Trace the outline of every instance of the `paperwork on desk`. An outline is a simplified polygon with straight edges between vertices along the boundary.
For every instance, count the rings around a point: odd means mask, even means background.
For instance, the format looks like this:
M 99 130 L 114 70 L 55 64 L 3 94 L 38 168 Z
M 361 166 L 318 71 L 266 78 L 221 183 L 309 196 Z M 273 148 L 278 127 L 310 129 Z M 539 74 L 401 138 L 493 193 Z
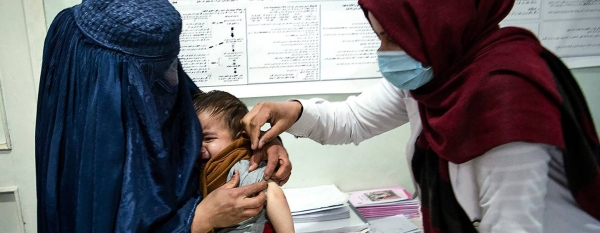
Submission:
M 350 217 L 336 220 L 329 221 L 309 222 L 300 223 L 294 222 L 295 231 L 298 233 L 350 233 L 369 232 L 369 224 L 362 219 L 354 210 L 349 210 Z
M 341 192 L 335 185 L 331 184 L 332 185 L 326 185 L 304 188 L 282 189 L 285 195 L 289 205 L 292 215 L 304 214 L 314 212 L 342 207 L 348 200 L 348 194 Z
M 310 213 L 293 215 L 293 221 L 296 223 L 309 222 L 328 221 L 340 219 L 345 219 L 350 217 L 350 209 L 347 204 L 340 207 Z
M 370 225 L 370 229 L 372 233 L 415 233 L 420 232 L 420 229 L 403 215 L 396 215 L 382 218 L 369 221 Z
M 295 230 L 299 233 L 306 232 L 324 232 L 331 233 L 342 232 L 346 233 L 351 232 L 368 232 L 368 224 L 354 211 L 348 205 L 348 194 L 342 192 L 333 184 L 305 188 L 283 189 L 293 217 Z
M 410 218 L 416 218 L 420 217 L 419 206 L 418 200 L 412 199 L 412 195 L 402 187 L 396 186 L 382 188 L 350 192 L 349 201 L 360 213 L 364 218 L 384 217 L 402 214 Z

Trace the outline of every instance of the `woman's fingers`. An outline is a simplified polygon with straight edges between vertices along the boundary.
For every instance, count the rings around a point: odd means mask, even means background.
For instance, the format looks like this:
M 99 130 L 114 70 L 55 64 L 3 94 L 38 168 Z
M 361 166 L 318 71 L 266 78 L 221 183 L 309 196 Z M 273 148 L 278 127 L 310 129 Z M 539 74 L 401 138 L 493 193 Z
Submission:
M 257 149 L 259 150 L 254 150 L 252 151 L 252 155 L 249 161 L 250 163 L 249 168 L 249 172 L 251 172 L 255 170 L 259 165 L 262 160 L 266 157 L 265 155 L 265 151 L 261 149 Z
M 262 148 L 266 144 L 283 132 L 291 127 L 301 114 L 302 104 L 296 101 L 289 101 L 285 102 L 263 102 L 259 103 L 246 114 L 242 120 L 242 123 L 246 132 L 251 140 L 252 149 Z M 265 134 L 261 136 L 260 128 L 268 122 L 271 124 L 271 128 L 267 130 Z
M 243 208 L 242 215 L 245 217 L 251 217 L 257 215 L 264 207 L 266 199 L 266 194 L 262 191 L 260 191 L 257 196 L 252 197 L 248 197 L 243 200 L 242 204 Z
M 240 193 L 236 196 L 242 197 L 246 197 L 245 198 L 253 196 L 258 193 L 264 191 L 267 187 L 267 182 L 265 181 L 261 181 L 263 182 L 252 183 L 254 184 L 247 185 L 237 188 L 237 190 L 236 191 Z
M 253 150 L 257 149 L 261 132 L 260 131 L 261 127 L 270 119 L 271 111 L 268 107 L 264 107 L 265 103 L 260 102 L 249 111 L 242 119 L 242 124 L 244 125 L 244 129 L 246 133 L 249 137 L 251 141 L 251 147 Z
M 272 177 L 276 180 L 278 181 L 280 186 L 286 183 L 289 178 L 290 178 L 292 169 L 292 165 L 290 160 L 289 159 L 287 152 L 283 153 L 280 154 L 278 161 L 278 168 L 275 172 L 275 173 Z
M 260 213 L 260 212 L 263 208 L 262 205 L 261 207 L 251 208 L 244 209 L 243 213 L 242 211 L 242 216 L 246 217 L 244 218 L 249 218 L 255 216 Z
M 217 189 L 229 189 L 237 187 L 239 183 L 240 179 L 239 175 L 239 171 L 235 170 L 233 175 L 230 181 L 229 181 Z
M 231 181 L 225 184 L 209 194 L 205 199 L 201 201 L 197 208 L 197 213 L 202 213 L 202 215 L 198 215 L 198 219 L 193 221 L 210 221 L 210 225 L 214 227 L 226 227 L 240 222 L 259 213 L 264 206 L 266 197 L 263 191 L 267 188 L 267 182 L 260 182 L 237 188 L 235 187 L 239 181 L 239 175 L 236 170 Z M 202 219 L 199 218 L 204 215 Z

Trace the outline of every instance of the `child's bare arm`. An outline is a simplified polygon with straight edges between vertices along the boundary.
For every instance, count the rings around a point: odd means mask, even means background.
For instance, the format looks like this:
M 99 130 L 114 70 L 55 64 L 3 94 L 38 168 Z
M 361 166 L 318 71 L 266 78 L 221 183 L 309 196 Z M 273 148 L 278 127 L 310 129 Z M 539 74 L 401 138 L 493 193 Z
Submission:
M 266 212 L 276 232 L 286 233 L 290 232 L 291 233 L 295 232 L 291 212 L 285 196 L 280 186 L 274 181 L 270 180 L 269 182 L 268 180 Z

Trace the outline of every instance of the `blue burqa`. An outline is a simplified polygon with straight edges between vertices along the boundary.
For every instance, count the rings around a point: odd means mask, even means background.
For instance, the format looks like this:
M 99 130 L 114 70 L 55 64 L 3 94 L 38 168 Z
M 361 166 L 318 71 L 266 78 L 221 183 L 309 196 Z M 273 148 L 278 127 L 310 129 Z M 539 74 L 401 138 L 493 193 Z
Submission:
M 77 6 L 63 10 L 53 21 L 45 41 L 42 70 L 39 90 L 36 129 L 36 164 L 39 232 L 189 232 L 195 208 L 201 199 L 199 192 L 199 172 L 194 166 L 199 153 L 202 133 L 191 102 L 191 94 L 199 90 L 184 72 L 177 58 L 181 28 L 181 16 L 166 0 L 144 1 L 98 1 L 88 0 Z

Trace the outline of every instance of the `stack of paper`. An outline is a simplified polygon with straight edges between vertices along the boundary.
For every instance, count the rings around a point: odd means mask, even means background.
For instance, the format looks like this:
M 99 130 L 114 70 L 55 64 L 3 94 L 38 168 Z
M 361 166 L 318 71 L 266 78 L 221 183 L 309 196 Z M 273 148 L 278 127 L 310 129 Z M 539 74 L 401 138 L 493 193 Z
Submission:
M 371 232 L 376 233 L 416 233 L 420 232 L 420 229 L 403 215 L 393 215 L 395 216 L 390 216 L 369 221 L 370 225 Z
M 350 209 L 349 213 L 351 217 L 335 220 L 330 221 L 308 222 L 294 222 L 295 231 L 298 233 L 363 233 L 370 232 L 369 224 L 358 214 L 354 210 Z
M 326 185 L 304 188 L 282 189 L 285 195 L 289 205 L 292 215 L 296 214 L 317 212 L 317 211 L 337 208 L 343 206 L 348 200 L 348 194 L 342 192 L 333 184 L 331 185 Z
M 401 187 L 397 186 L 387 188 L 366 190 L 350 192 L 350 196 L 349 201 L 365 218 L 382 217 L 397 215 L 402 214 L 410 218 L 416 218 L 420 216 L 419 211 L 419 204 L 417 200 L 412 199 L 411 194 Z
M 338 207 L 331 209 L 322 210 L 314 212 L 304 213 L 292 213 L 293 221 L 297 223 L 306 222 L 327 221 L 340 219 L 349 218 L 350 216 L 350 210 L 347 204 L 340 207 Z
M 326 232 L 330 233 L 341 232 L 367 232 L 369 228 L 367 223 L 355 212 L 348 206 L 348 194 L 342 192 L 334 185 L 323 185 L 314 187 L 287 189 L 283 189 L 293 217 L 296 232 Z

